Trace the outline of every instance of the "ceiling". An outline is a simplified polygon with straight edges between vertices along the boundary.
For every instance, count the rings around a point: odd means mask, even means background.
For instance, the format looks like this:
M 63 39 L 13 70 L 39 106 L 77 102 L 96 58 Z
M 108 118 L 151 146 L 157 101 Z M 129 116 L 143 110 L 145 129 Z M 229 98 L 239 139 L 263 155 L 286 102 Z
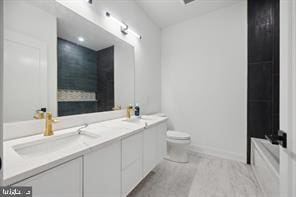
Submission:
M 188 19 L 195 17 L 200 16 L 220 8 L 228 6 L 245 0 L 196 0 L 188 4 L 184 5 L 183 0 L 135 0 L 138 5 L 144 9 L 147 14 L 160 28 L 164 28 L 171 25 L 176 24 Z

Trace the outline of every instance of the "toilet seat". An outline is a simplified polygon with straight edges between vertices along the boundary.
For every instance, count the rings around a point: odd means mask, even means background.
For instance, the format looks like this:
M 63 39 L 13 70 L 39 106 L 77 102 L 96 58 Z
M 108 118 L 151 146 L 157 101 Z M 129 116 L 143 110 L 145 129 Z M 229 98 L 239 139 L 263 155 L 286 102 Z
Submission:
M 165 140 L 170 143 L 173 143 L 177 145 L 187 145 L 191 144 L 191 140 L 189 139 L 184 140 L 180 140 L 168 138 Z
M 190 140 L 190 135 L 186 133 L 177 131 L 167 131 L 167 138 L 174 140 Z

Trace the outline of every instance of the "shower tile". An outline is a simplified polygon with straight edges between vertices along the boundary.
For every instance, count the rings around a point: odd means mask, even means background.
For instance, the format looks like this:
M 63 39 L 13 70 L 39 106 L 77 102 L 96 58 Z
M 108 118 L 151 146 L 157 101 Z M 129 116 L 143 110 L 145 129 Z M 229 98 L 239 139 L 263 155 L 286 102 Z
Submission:
M 257 63 L 255 64 L 249 64 L 248 69 L 248 99 L 251 100 L 271 100 L 273 95 L 272 94 L 272 63 Z
M 266 132 L 270 132 L 272 129 L 272 102 L 270 101 L 267 102 L 263 101 L 249 101 L 248 104 L 248 126 L 249 136 L 263 138 Z

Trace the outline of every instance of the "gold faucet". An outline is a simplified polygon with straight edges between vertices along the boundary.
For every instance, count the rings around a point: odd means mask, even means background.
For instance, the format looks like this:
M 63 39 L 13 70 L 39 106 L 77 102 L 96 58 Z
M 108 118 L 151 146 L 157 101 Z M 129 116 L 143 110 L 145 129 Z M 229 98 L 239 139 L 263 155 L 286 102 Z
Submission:
M 44 134 L 44 136 L 50 136 L 54 134 L 53 132 L 53 128 L 52 124 L 58 122 L 58 120 L 54 119 L 53 120 L 52 113 L 48 112 L 46 114 L 45 120 L 46 119 Z
M 131 119 L 132 114 L 133 110 L 133 106 L 130 104 L 127 108 L 127 118 L 130 119 Z

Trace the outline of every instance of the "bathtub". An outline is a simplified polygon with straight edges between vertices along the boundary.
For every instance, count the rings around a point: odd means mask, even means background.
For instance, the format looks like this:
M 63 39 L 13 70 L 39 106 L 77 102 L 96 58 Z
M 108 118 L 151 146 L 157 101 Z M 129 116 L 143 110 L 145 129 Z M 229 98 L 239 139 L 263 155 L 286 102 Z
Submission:
M 251 165 L 260 186 L 262 190 L 266 197 L 278 197 L 279 195 L 279 169 L 280 165 L 279 154 L 279 146 L 277 145 L 272 145 L 269 141 L 264 139 L 252 138 L 251 141 Z

